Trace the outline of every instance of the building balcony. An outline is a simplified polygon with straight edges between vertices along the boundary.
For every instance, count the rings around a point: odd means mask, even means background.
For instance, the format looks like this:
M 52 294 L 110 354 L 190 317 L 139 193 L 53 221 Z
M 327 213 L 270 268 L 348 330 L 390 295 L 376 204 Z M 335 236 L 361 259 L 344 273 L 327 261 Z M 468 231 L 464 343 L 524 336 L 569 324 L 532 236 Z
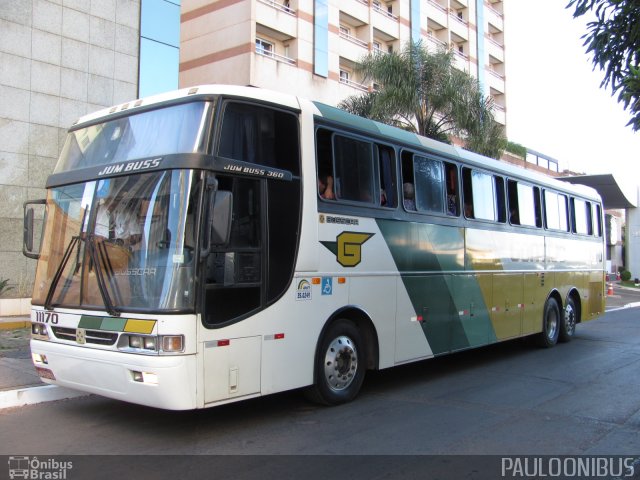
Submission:
M 341 2 L 340 5 L 341 16 L 343 13 L 349 16 L 356 20 L 358 24 L 369 24 L 369 6 L 368 2 L 364 2 L 357 0 L 355 1 L 349 1 Z
M 470 62 L 469 56 L 454 49 L 454 67 L 462 71 L 469 72 L 469 60 Z
M 504 32 L 504 20 L 503 15 L 496 10 L 490 7 L 485 4 L 485 18 L 489 26 L 489 32 L 493 33 Z
M 364 42 L 364 41 L 343 32 L 340 32 L 339 37 L 339 51 L 341 56 L 353 62 L 359 62 L 369 51 L 368 43 Z
M 290 65 L 296 65 L 296 60 L 283 55 L 278 54 L 272 51 L 263 49 L 256 46 L 255 53 L 259 56 L 268 58 L 276 61 L 277 62 L 284 63 Z
M 258 0 L 256 3 L 256 19 L 264 26 L 281 33 L 283 38 L 295 38 L 297 35 L 297 17 L 296 12 L 286 6 L 270 0 Z
M 490 57 L 492 57 L 497 60 L 498 63 L 504 63 L 505 57 L 504 50 L 504 46 L 489 37 L 485 37 L 485 47 Z M 491 63 L 497 63 L 492 61 Z
M 427 35 L 426 40 L 427 38 L 427 47 L 430 51 L 435 52 L 442 50 L 447 48 L 447 43 L 439 39 L 432 35 Z
M 467 41 L 469 40 L 469 24 L 465 20 L 459 19 L 453 12 L 449 16 L 450 21 L 449 22 L 449 27 L 451 32 L 457 35 Z
M 427 5 L 426 13 L 428 18 L 445 27 L 448 23 L 448 13 L 447 9 L 438 3 L 434 0 L 428 0 Z
M 486 70 L 487 74 L 486 79 L 490 88 L 495 90 L 499 93 L 504 94 L 505 92 L 505 76 L 502 74 L 491 69 L 491 67 L 487 67 Z
M 399 17 L 385 10 L 379 6 L 375 5 L 372 8 L 373 12 L 371 16 L 371 21 L 374 28 L 395 39 L 399 38 L 400 34 L 400 26 Z
M 369 87 L 368 86 L 349 79 L 347 78 L 340 77 L 339 81 L 341 84 L 357 90 L 360 91 L 364 92 L 368 92 L 369 91 Z M 353 94 L 353 92 L 352 91 L 347 94 L 349 95 Z
M 494 120 L 498 123 L 504 126 L 506 125 L 506 111 L 504 107 L 502 106 L 495 105 L 495 107 L 493 113 Z

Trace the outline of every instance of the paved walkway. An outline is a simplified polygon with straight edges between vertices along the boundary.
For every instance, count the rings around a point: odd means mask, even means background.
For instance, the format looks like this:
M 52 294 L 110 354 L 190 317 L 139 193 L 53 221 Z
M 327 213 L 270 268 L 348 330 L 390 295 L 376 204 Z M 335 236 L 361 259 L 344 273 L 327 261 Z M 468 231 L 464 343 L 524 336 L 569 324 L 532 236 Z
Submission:
M 41 381 L 34 368 L 29 347 L 30 333 L 30 320 L 28 316 L 18 317 L 0 317 L 0 409 L 21 406 L 46 401 L 63 399 L 85 394 L 54 386 L 45 384 Z

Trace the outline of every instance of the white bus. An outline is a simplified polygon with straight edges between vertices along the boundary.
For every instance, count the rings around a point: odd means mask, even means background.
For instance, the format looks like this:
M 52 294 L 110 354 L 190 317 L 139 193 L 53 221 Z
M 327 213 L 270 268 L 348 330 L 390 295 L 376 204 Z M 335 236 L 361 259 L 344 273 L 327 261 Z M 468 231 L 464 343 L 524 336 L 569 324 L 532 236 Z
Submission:
M 47 199 L 25 203 L 24 254 L 38 259 L 32 303 L 32 354 L 35 367 L 45 382 L 139 404 L 175 410 L 202 408 L 301 387 L 322 404 L 339 404 L 355 398 L 367 372 L 522 336 L 535 335 L 544 347 L 572 339 L 577 324 L 604 313 L 604 243 L 601 199 L 593 190 L 560 182 L 317 103 L 262 89 L 227 86 L 202 86 L 127 103 L 81 118 L 70 130 L 54 173 L 47 179 Z M 44 204 L 42 241 L 34 242 L 34 204 Z

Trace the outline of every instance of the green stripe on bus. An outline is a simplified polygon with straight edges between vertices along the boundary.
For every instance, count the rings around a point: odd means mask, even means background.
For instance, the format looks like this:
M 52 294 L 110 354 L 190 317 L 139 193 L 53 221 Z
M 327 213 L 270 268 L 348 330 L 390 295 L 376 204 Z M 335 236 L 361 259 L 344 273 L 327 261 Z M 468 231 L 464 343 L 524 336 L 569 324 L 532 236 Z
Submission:
M 80 320 L 78 328 L 97 330 L 100 330 L 103 317 L 91 316 L 87 316 L 83 315 Z
M 391 220 L 377 220 L 378 225 L 391 253 L 413 307 L 417 315 L 423 317 L 422 328 L 434 354 L 439 354 L 487 344 L 497 340 L 483 293 L 476 274 L 464 274 L 464 246 L 463 229 L 436 225 L 400 222 Z
M 128 319 L 109 317 L 105 317 L 102 322 L 101 328 L 102 330 L 119 332 L 123 331 L 127 320 Z

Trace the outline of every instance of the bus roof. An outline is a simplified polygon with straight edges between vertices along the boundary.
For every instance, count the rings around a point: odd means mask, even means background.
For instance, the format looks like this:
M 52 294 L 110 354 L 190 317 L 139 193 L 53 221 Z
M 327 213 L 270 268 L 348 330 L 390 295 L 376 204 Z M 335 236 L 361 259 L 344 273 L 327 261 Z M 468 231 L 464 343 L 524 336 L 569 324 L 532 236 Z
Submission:
M 177 90 L 130 101 L 94 112 L 81 117 L 74 125 L 92 123 L 112 115 L 121 114 L 128 110 L 144 107 L 151 107 L 173 102 L 190 97 L 202 97 L 217 95 L 223 95 L 247 98 L 275 104 L 297 110 L 314 107 L 315 115 L 346 127 L 387 139 L 392 143 L 400 142 L 409 147 L 428 151 L 469 165 L 487 169 L 562 191 L 579 195 L 600 201 L 600 197 L 596 190 L 590 187 L 563 182 L 534 171 L 483 156 L 456 146 L 447 144 L 395 127 L 354 115 L 340 109 L 325 104 L 296 97 L 292 95 L 267 89 L 246 86 L 224 85 L 201 85 Z

